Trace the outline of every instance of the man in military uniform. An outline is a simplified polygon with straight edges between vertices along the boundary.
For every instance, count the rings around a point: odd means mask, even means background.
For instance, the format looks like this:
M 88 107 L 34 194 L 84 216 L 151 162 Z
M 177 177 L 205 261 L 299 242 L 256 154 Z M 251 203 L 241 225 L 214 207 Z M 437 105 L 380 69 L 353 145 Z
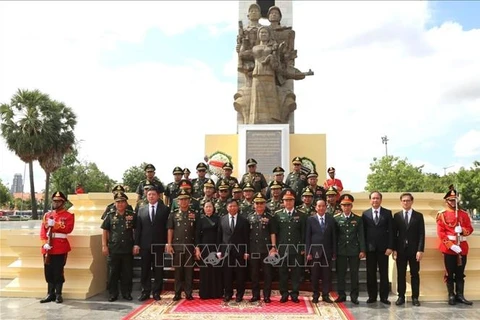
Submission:
M 181 291 L 184 290 L 186 295 L 186 300 L 193 300 L 192 292 L 193 282 L 193 271 L 194 259 L 193 259 L 195 239 L 196 222 L 199 217 L 195 212 L 189 209 L 190 195 L 185 189 L 181 189 L 178 198 L 179 208 L 170 213 L 167 224 L 168 232 L 168 242 L 166 246 L 166 252 L 173 255 L 173 262 L 175 269 L 174 273 L 175 279 L 175 294 L 173 300 L 177 301 L 181 299 Z
M 203 211 L 203 207 L 205 203 L 205 202 L 209 201 L 215 204 L 216 200 L 215 196 L 216 192 L 215 187 L 215 182 L 211 179 L 209 178 L 204 184 L 204 197 L 200 199 L 199 200 L 199 213 L 201 214 L 205 213 Z
M 190 180 L 189 175 L 190 177 L 191 172 L 188 168 L 184 168 L 183 171 L 183 179 Z
M 285 182 L 290 188 L 294 190 L 297 196 L 296 203 L 297 205 L 301 204 L 301 195 L 302 191 L 307 185 L 307 178 L 305 174 L 301 170 L 302 166 L 302 162 L 300 157 L 295 157 L 292 161 L 293 167 L 293 171 L 288 174 Z
M 145 186 L 147 181 L 152 185 L 157 187 L 156 188 L 160 194 L 160 199 L 163 199 L 164 187 L 162 182 L 156 177 L 155 176 L 155 170 L 156 170 L 153 164 L 147 164 L 144 169 L 146 177 L 146 179 L 141 181 L 138 186 L 136 190 L 137 198 L 137 202 L 138 202 L 144 198 L 145 198 L 144 189 Z
M 287 303 L 289 295 L 294 303 L 299 303 L 298 294 L 299 296 L 300 277 L 304 267 L 305 241 L 305 231 L 307 215 L 300 212 L 294 208 L 296 196 L 292 189 L 285 189 L 282 196 L 284 208 L 276 212 L 274 219 L 278 231 L 277 238 L 279 254 L 282 260 L 279 271 L 279 287 L 281 295 L 280 303 Z M 291 274 L 292 290 L 288 292 L 288 282 L 289 274 Z M 291 272 L 289 273 L 289 268 L 290 266 Z
M 342 212 L 342 210 L 340 206 L 337 202 L 337 197 L 338 193 L 335 187 L 331 187 L 326 191 L 327 203 L 327 214 L 333 216 L 337 214 Z
M 250 225 L 250 242 L 249 251 L 251 259 L 250 262 L 250 275 L 252 282 L 252 297 L 249 302 L 255 302 L 260 300 L 260 272 L 262 269 L 264 283 L 263 292 L 264 302 L 269 303 L 271 302 L 272 264 L 268 262 L 267 257 L 276 253 L 276 232 L 274 223 L 272 221 L 272 216 L 266 213 L 266 200 L 264 195 L 260 192 L 255 195 L 254 202 L 255 212 L 251 213 L 247 218 Z
M 329 167 L 327 171 L 329 178 L 325 180 L 323 185 L 325 189 L 327 189 L 333 186 L 337 191 L 337 195 L 336 199 L 338 203 L 339 199 L 340 195 L 344 188 L 342 183 L 340 179 L 336 179 L 335 176 L 335 168 L 331 167 Z
M 196 168 L 198 177 L 192 180 L 192 197 L 196 198 L 198 199 L 203 197 L 204 195 L 204 184 L 207 180 L 206 175 L 207 170 L 207 166 L 205 163 L 201 162 L 197 164 Z
M 277 181 L 273 181 L 269 188 L 270 188 L 271 192 L 271 197 L 267 202 L 267 207 L 272 214 L 274 214 L 283 207 L 282 201 L 281 199 L 282 185 Z
M 111 211 L 115 212 L 116 208 L 115 206 L 115 202 L 113 202 L 108 205 L 107 206 L 102 215 L 101 219 L 104 220 Z M 121 185 L 117 185 L 112 189 L 112 193 L 114 197 L 117 193 L 125 193 L 125 188 Z M 132 206 L 129 204 L 127 204 L 127 209 L 133 211 L 134 211 Z
M 174 181 L 168 184 L 165 191 L 165 195 L 166 205 L 170 206 L 173 201 L 177 196 L 179 192 L 180 188 L 179 186 L 182 179 L 183 171 L 180 167 L 178 167 L 178 166 L 174 168 L 172 173 L 174 177 Z
M 66 235 L 73 231 L 75 219 L 73 214 L 69 212 L 64 208 L 68 198 L 61 192 L 56 191 L 52 196 L 52 203 L 53 211 L 48 212 L 44 215 L 42 223 L 40 227 L 40 238 L 43 242 L 42 251 L 44 262 L 44 272 L 46 281 L 48 285 L 47 295 L 44 299 L 40 300 L 40 303 L 55 301 L 58 303 L 63 303 L 62 291 L 65 280 L 64 275 L 64 267 L 66 263 L 68 252 L 72 251 Z
M 149 204 L 148 200 L 146 196 L 151 187 L 155 187 L 150 183 L 151 182 L 147 180 L 144 185 L 144 196 L 141 200 L 137 201 L 134 211 L 137 215 L 140 209 L 141 208 L 148 205 Z
M 318 175 L 314 170 L 307 175 L 307 180 L 308 186 L 313 192 L 314 196 L 313 203 L 316 203 L 317 200 L 322 199 L 326 200 L 326 191 L 323 187 L 318 185 Z
M 284 177 L 284 172 L 285 172 L 283 168 L 279 166 L 278 166 L 273 169 L 274 180 L 270 182 L 266 192 L 266 198 L 267 200 L 271 198 L 271 187 L 274 182 L 276 182 L 281 185 L 281 189 L 285 189 L 290 186 L 286 185 L 283 181 Z
M 257 165 L 257 161 L 252 158 L 247 160 L 246 164 L 248 168 L 248 172 L 243 175 L 240 184 L 240 188 L 244 188 L 247 183 L 250 183 L 253 188 L 254 188 L 253 192 L 261 192 L 265 194 L 267 186 L 268 186 L 266 180 L 264 176 L 261 172 L 256 172 Z
M 134 243 L 133 234 L 133 229 L 135 228 L 136 218 L 133 211 L 127 209 L 127 203 L 128 197 L 123 193 L 117 193 L 114 198 L 116 210 L 109 213 L 103 222 L 101 226 L 103 230 L 102 239 L 102 251 L 105 256 L 109 257 L 109 267 L 110 269 L 108 282 L 110 295 L 108 301 L 112 302 L 117 300 L 119 292 L 118 285 L 119 279 L 121 283 L 121 292 L 124 299 L 129 300 L 133 300 L 131 295 L 133 278 L 133 247 Z
M 245 218 L 247 218 L 249 214 L 253 213 L 254 211 L 254 205 L 253 201 L 254 193 L 254 188 L 251 183 L 246 183 L 243 189 L 243 195 L 244 199 L 240 203 L 240 210 L 239 214 Z
M 350 194 L 343 194 L 340 199 L 340 204 L 343 212 L 335 215 L 337 242 L 337 258 L 336 262 L 337 282 L 337 286 L 338 298 L 334 301 L 338 303 L 346 301 L 345 282 L 345 277 L 348 267 L 350 271 L 351 290 L 350 293 L 351 302 L 355 304 L 359 304 L 358 298 L 359 292 L 359 271 L 360 259 L 364 259 L 366 250 L 364 231 L 362 220 L 360 216 L 354 214 L 352 211 L 354 199 Z
M 227 202 L 229 198 L 230 188 L 230 187 L 225 180 L 221 180 L 221 182 L 218 188 L 219 197 L 215 203 L 215 211 L 218 216 L 222 216 L 228 214 L 227 206 Z
M 316 213 L 315 208 L 315 206 L 313 202 L 313 193 L 311 189 L 307 187 L 302 191 L 302 204 L 296 207 L 297 210 L 301 211 L 309 216 L 314 214 Z
M 232 189 L 232 199 L 238 201 L 236 202 L 240 202 L 242 200 L 243 196 L 243 191 L 239 184 L 235 184 L 233 188 Z
M 467 240 L 467 236 L 471 235 L 473 231 L 473 227 L 468 213 L 463 210 L 458 208 L 458 203 L 457 191 L 451 186 L 451 188 L 444 197 L 446 205 L 446 209 L 438 212 L 436 220 L 437 222 L 437 233 L 440 240 L 440 244 L 439 248 L 444 257 L 444 263 L 446 271 L 445 277 L 445 281 L 447 285 L 448 295 L 448 305 L 454 305 L 458 302 L 468 305 L 472 305 L 472 302 L 467 300 L 464 296 L 464 272 L 469 248 Z M 456 287 L 454 292 L 454 283 Z
M 235 184 L 238 184 L 238 179 L 235 177 L 231 176 L 233 170 L 233 166 L 229 161 L 222 166 L 223 172 L 223 177 L 217 181 L 216 188 L 218 189 L 221 182 L 221 181 L 225 181 L 229 187 L 230 192 L 232 190 Z
M 191 196 L 192 190 L 192 183 L 190 180 L 182 179 L 180 182 L 180 187 L 179 185 L 180 191 L 185 190 L 190 196 L 189 208 L 193 211 L 198 213 L 200 209 L 199 200 Z M 178 197 L 174 199 L 170 207 L 172 212 L 173 211 L 179 209 Z

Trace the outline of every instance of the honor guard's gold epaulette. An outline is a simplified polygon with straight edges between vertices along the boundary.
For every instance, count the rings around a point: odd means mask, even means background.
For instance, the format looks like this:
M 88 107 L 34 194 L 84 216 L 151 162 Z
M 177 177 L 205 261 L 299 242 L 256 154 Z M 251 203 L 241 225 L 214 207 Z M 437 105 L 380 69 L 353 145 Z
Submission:
M 438 221 L 442 216 L 443 218 L 443 215 L 446 210 L 444 208 L 443 210 L 439 210 L 437 213 L 436 217 L 436 221 Z

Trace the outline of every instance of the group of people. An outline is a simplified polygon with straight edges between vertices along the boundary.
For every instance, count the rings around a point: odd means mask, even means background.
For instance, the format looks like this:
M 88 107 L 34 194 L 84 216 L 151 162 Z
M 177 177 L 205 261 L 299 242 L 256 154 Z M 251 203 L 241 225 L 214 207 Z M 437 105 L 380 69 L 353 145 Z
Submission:
M 317 185 L 318 173 L 301 171 L 301 159 L 297 156 L 292 160 L 293 170 L 284 180 L 284 170 L 280 167 L 273 168 L 275 179 L 268 185 L 263 174 L 256 171 L 257 162 L 253 159 L 247 159 L 248 172 L 239 181 L 231 175 L 233 167 L 229 162 L 224 165 L 224 176 L 216 182 L 206 177 L 207 165 L 201 162 L 196 166 L 198 178 L 192 180 L 184 178 L 184 170 L 178 167 L 173 170 L 174 181 L 165 187 L 155 176 L 155 167 L 150 164 L 145 167 L 146 179 L 142 181 L 137 189 L 137 204 L 134 208 L 127 204 L 128 198 L 123 187 L 119 185 L 112 190 L 114 202 L 106 208 L 103 218 L 102 253 L 108 257 L 108 278 L 109 301 L 117 300 L 120 293 L 125 300 L 132 300 L 133 255 L 141 255 L 141 293 L 137 300 L 162 299 L 164 266 L 174 266 L 175 286 L 173 300 L 192 299 L 194 266 L 200 266 L 200 286 L 199 295 L 201 299 L 220 298 L 227 302 L 234 298 L 233 282 L 236 286 L 235 301 L 240 302 L 244 297 L 246 280 L 251 279 L 252 296 L 249 301 L 271 303 L 272 274 L 278 271 L 281 302 L 299 302 L 299 289 L 305 270 L 309 269 L 313 304 L 321 300 L 332 304 L 329 294 L 332 290 L 331 271 L 335 265 L 338 297 L 334 302 L 345 302 L 347 297 L 345 276 L 350 269 L 350 301 L 358 305 L 360 260 L 366 258 L 368 303 L 380 302 L 389 305 L 389 280 L 388 273 L 389 255 L 393 257 L 397 266 L 398 298 L 395 305 L 405 305 L 407 265 L 410 269 L 413 306 L 419 306 L 420 281 L 419 272 L 425 244 L 425 226 L 423 214 L 413 209 L 414 197 L 410 192 L 402 193 L 399 200 L 402 210 L 394 214 L 382 206 L 382 194 L 376 190 L 369 195 L 371 207 L 360 215 L 353 214 L 354 196 L 340 193 L 341 181 L 335 178 L 335 168 L 328 168 L 330 178 L 321 186 Z M 437 218 L 437 228 L 445 264 L 449 304 L 473 304 L 464 297 L 464 270 L 469 247 L 466 239 L 473 231 L 469 215 L 459 208 L 456 191 L 452 188 L 445 196 L 446 209 L 439 212 Z M 41 231 L 48 295 L 40 302 L 61 301 L 61 286 L 67 253 L 70 249 L 66 235 L 73 230 L 73 214 L 66 212 L 63 206 L 66 198 L 60 191 L 54 194 L 54 211 L 46 213 Z M 377 270 L 380 276 L 378 287 Z

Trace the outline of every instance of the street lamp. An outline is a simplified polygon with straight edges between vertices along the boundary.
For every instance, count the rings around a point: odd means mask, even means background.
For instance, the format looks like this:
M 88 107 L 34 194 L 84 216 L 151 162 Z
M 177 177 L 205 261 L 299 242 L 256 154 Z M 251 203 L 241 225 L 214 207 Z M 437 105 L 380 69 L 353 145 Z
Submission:
M 454 165 L 449 165 L 451 166 L 443 167 L 444 171 L 444 176 L 446 176 L 446 170 L 450 168 L 454 167 Z
M 386 145 L 385 146 L 385 155 L 388 156 L 388 147 L 387 147 L 389 139 L 388 139 L 386 135 L 381 137 L 382 141 L 382 144 Z

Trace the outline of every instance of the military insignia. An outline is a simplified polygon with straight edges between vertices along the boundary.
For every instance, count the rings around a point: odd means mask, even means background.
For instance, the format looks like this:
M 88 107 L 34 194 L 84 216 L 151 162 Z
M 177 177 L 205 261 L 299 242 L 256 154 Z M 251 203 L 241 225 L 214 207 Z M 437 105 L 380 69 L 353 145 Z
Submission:
M 352 225 L 357 225 L 357 221 L 353 220 L 351 222 Z

